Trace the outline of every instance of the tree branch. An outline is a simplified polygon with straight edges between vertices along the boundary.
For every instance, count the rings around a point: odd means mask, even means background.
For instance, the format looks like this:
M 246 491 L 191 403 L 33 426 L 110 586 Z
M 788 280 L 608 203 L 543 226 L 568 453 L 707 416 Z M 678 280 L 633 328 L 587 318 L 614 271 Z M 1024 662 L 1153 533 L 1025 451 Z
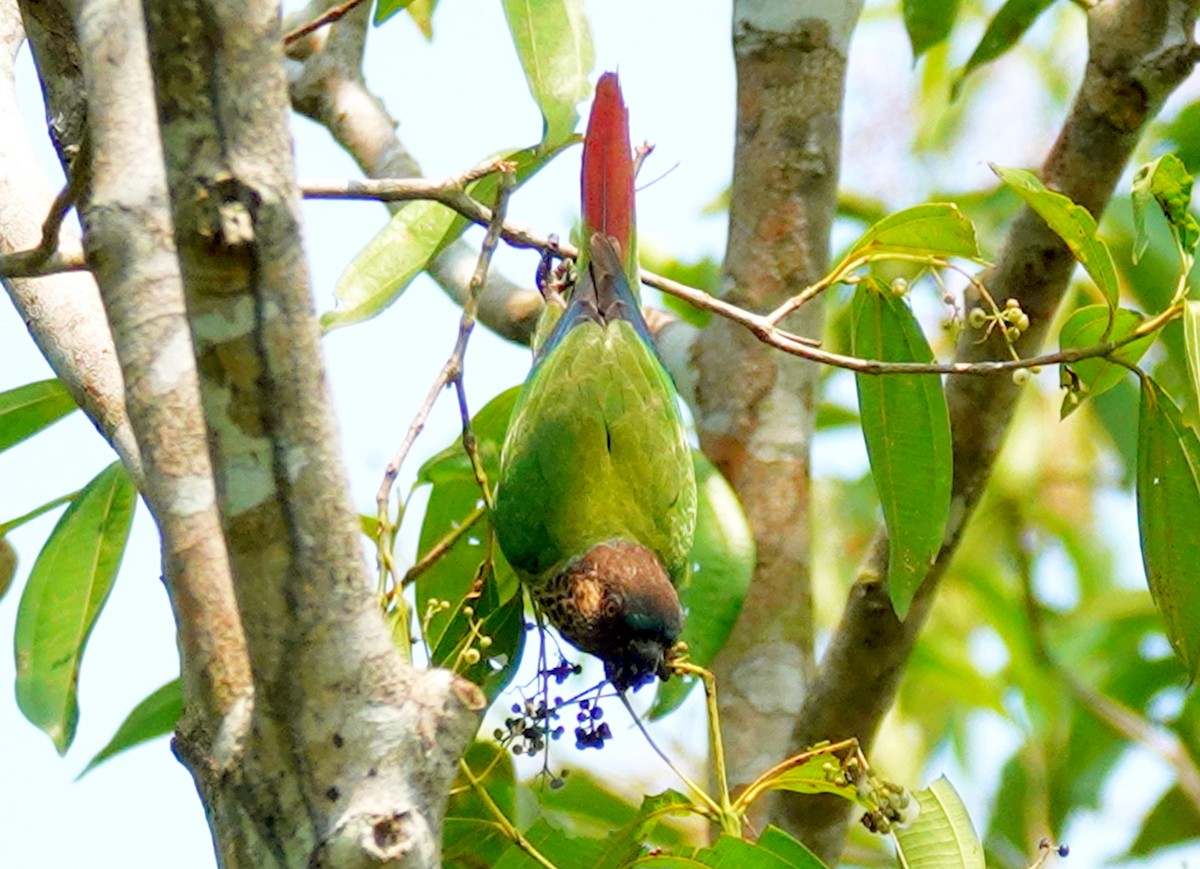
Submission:
M 251 690 L 248 661 L 221 531 L 175 252 L 141 10 L 138 0 L 94 0 L 70 3 L 80 45 L 88 103 L 88 139 L 95 155 L 88 191 L 80 206 L 91 263 L 103 298 L 125 381 L 125 401 L 144 464 L 145 476 L 141 489 L 162 535 L 163 571 L 177 626 L 186 712 L 179 726 L 181 758 L 208 757 L 224 721 Z M 218 770 L 200 763 L 191 770 L 214 820 L 237 813 L 220 787 Z M 224 859 L 234 861 L 227 841 Z
M 869 745 L 893 698 L 914 644 L 968 520 L 982 494 L 1020 393 L 1012 378 L 1000 374 L 976 378 L 954 378 L 946 385 L 955 450 L 951 516 L 945 542 L 904 623 L 897 621 L 883 586 L 889 549 L 881 529 L 852 589 L 845 611 L 796 723 L 792 744 L 797 748 L 825 738 L 855 736 Z M 1089 60 L 1080 91 L 1040 174 L 1048 187 L 1061 191 L 1099 217 L 1142 131 L 1168 95 L 1191 71 L 1198 57 L 1194 41 L 1195 3 L 1181 0 L 1103 0 L 1089 11 Z M 1076 263 L 1065 245 L 1035 214 L 1025 208 L 1012 225 L 995 266 L 981 278 L 995 298 L 1017 298 L 1034 323 L 1020 343 L 1037 347 L 1043 342 Z M 792 798 L 785 799 L 781 820 L 826 859 L 836 858 L 844 838 L 845 808 L 822 799 Z M 958 361 L 971 363 L 997 358 L 1005 349 L 996 339 L 981 345 L 965 334 L 958 344 Z
M 396 135 L 396 123 L 383 105 L 367 88 L 362 71 L 362 55 L 369 15 L 369 4 L 352 11 L 327 30 L 324 42 L 296 43 L 305 50 L 291 52 L 294 62 L 290 68 L 290 92 L 295 110 L 324 125 L 369 178 L 419 176 L 421 169 Z M 536 290 L 515 284 L 492 269 L 479 300 L 479 320 L 492 331 L 516 343 L 528 344 L 541 309 L 541 296 Z M 427 272 L 458 305 L 464 304 L 468 295 L 467 287 L 475 266 L 476 251 L 459 239 L 428 263 Z M 476 223 L 486 227 L 491 217 L 475 209 Z M 310 18 L 316 11 L 310 8 L 304 14 Z
M 267 0 L 183 0 L 145 4 L 174 225 L 221 515 L 254 681 L 254 705 L 246 728 L 237 735 L 238 780 L 231 783 L 254 826 L 262 862 L 319 866 L 432 865 L 438 858 L 445 801 L 461 751 L 473 735 L 485 700 L 478 688 L 445 671 L 417 671 L 402 662 L 390 639 L 366 572 L 328 395 L 299 232 L 299 193 L 295 184 L 278 7 Z
M 96 285 L 88 274 L 61 275 L 53 277 L 5 277 L 3 284 L 35 342 L 58 377 L 104 438 L 111 444 L 140 488 L 144 481 L 139 452 L 124 407 L 121 375 Z M 54 196 L 44 177 L 25 130 L 16 100 L 13 63 L 22 39 L 21 18 L 14 0 L 0 0 L 0 128 L 6 132 L 0 138 L 0 253 L 36 248 L 44 234 L 43 218 L 50 212 Z M 81 259 L 79 236 L 70 226 L 62 231 L 63 245 Z M 30 31 L 30 39 L 43 32 L 34 25 Z M 43 53 L 35 49 L 39 62 Z
M 744 784 L 780 759 L 814 668 L 814 632 L 810 569 L 810 450 L 818 369 L 802 359 L 829 355 L 807 345 L 793 333 L 819 335 L 823 316 L 820 305 L 808 305 L 790 318 L 791 335 L 748 309 L 770 311 L 802 291 L 826 271 L 840 157 L 840 122 L 848 40 L 862 4 L 759 3 L 735 1 L 733 43 L 737 70 L 738 106 L 728 246 L 724 266 L 727 290 L 712 310 L 720 314 L 699 335 L 690 353 L 698 374 L 696 420 L 701 446 L 737 491 L 758 545 L 755 575 L 735 629 L 712 666 L 723 688 L 720 698 L 731 784 Z M 754 826 L 760 828 L 769 799 L 755 807 Z M 788 351 L 791 357 L 771 352 L 768 344 Z M 658 278 L 648 282 L 673 292 Z

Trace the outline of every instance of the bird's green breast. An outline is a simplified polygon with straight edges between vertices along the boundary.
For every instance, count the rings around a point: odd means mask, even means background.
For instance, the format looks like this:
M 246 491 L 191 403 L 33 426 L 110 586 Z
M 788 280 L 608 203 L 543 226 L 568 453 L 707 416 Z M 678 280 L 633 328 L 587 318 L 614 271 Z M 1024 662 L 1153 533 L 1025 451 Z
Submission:
M 638 542 L 654 551 L 675 583 L 684 577 L 695 524 L 695 487 L 692 463 L 671 381 L 653 352 L 627 321 L 614 321 L 605 326 L 589 321 L 572 328 L 532 372 L 516 404 L 504 447 L 494 521 L 505 556 L 528 580 L 535 581 L 556 571 L 597 543 L 619 539 Z

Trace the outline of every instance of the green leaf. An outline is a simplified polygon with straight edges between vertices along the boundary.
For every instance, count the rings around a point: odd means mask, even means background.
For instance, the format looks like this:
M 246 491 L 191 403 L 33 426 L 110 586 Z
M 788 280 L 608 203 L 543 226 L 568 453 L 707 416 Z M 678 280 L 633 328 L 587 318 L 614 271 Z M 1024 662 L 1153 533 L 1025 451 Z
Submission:
M 770 836 L 767 842 L 753 842 L 723 833 L 712 846 L 697 850 L 689 855 L 665 855 L 643 858 L 636 863 L 637 867 L 653 867 L 659 869 L 687 869 L 691 867 L 709 867 L 713 869 L 825 869 L 825 864 L 804 849 L 799 851 L 786 845 L 778 834 Z
M 327 330 L 373 318 L 393 303 L 442 248 L 456 215 L 447 207 L 433 201 L 417 201 L 406 205 L 395 214 L 384 228 L 356 256 L 340 277 L 334 291 L 339 304 L 336 310 L 322 314 L 322 327 Z
M 1200 440 L 1194 430 L 1184 424 L 1180 412 L 1168 395 L 1150 378 L 1143 379 L 1139 429 L 1139 455 L 1137 477 L 1138 518 L 1144 568 L 1152 596 L 1164 622 L 1168 638 L 1194 681 L 1200 662 L 1200 585 L 1197 581 L 1197 571 L 1200 567 Z
M 665 813 L 687 814 L 693 805 L 689 799 L 676 791 L 669 790 L 660 794 L 646 797 L 633 819 L 621 828 L 613 832 L 604 840 L 603 856 L 592 869 L 619 869 L 628 865 L 641 855 L 643 844 Z
M 374 317 L 394 303 L 433 258 L 461 236 L 470 222 L 443 205 L 429 201 L 416 201 L 405 205 L 394 214 L 388 223 L 355 257 L 340 276 L 334 291 L 339 308 L 321 315 L 322 328 L 327 331 Z M 516 185 L 521 186 L 566 146 L 561 144 L 554 147 L 535 147 L 498 155 L 515 164 Z M 498 173 L 492 173 L 467 186 L 467 192 L 490 208 L 494 204 L 499 184 Z
M 973 225 L 957 206 L 949 203 L 926 203 L 888 216 L 873 225 L 849 250 L 839 267 L 852 260 L 866 256 L 870 258 L 886 258 L 888 254 L 923 255 L 975 259 L 979 257 L 978 243 Z
M 1164 848 L 1178 845 L 1190 839 L 1200 839 L 1200 816 L 1195 805 L 1177 784 L 1168 790 L 1145 818 L 1140 831 L 1129 849 L 1128 857 L 1144 858 Z
M 431 41 L 433 37 L 432 24 L 432 16 L 439 0 L 411 0 L 406 10 L 413 21 L 427 41 Z
M 524 833 L 527 840 L 544 856 L 559 869 L 593 869 L 603 857 L 603 841 L 580 837 L 571 837 L 542 820 L 538 820 Z M 493 865 L 491 869 L 540 869 L 542 864 L 534 862 L 526 853 L 514 844 L 510 847 L 502 858 Z
M 0 600 L 4 597 L 10 587 L 15 576 L 18 561 L 15 550 L 6 537 L 0 535 Z
M 913 50 L 914 60 L 920 58 L 928 49 L 942 42 L 949 36 L 958 12 L 959 0 L 903 0 L 903 15 L 905 24 Z
M 73 400 L 58 380 L 52 379 L 25 385 L 0 394 L 0 452 L 30 437 L 77 408 Z
M 1117 341 L 1130 336 L 1146 319 L 1138 312 L 1122 308 L 1113 311 L 1105 305 L 1091 305 L 1076 310 L 1064 325 L 1060 333 L 1060 350 L 1091 347 L 1108 340 Z M 1069 386 L 1069 393 L 1064 399 L 1061 415 L 1064 418 L 1077 407 L 1082 398 L 1098 396 L 1118 384 L 1128 372 L 1128 368 L 1102 357 L 1094 357 L 1063 364 L 1064 374 L 1063 382 Z M 1152 333 L 1123 346 L 1113 353 L 1113 358 L 1134 365 L 1154 342 L 1156 334 Z
M 1194 301 L 1189 301 L 1185 303 L 1182 319 L 1187 367 L 1190 378 L 1192 390 L 1192 406 L 1200 406 L 1200 302 Z
M 579 117 L 576 107 L 591 91 L 588 79 L 594 60 L 591 33 L 581 0 L 504 0 L 504 11 L 530 90 L 544 118 L 543 143 L 554 145 L 565 143 L 572 135 Z
M 443 865 L 471 869 L 482 866 L 493 866 L 513 844 L 498 826 L 491 811 L 460 771 L 448 803 L 443 831 Z M 476 741 L 469 747 L 464 759 L 493 801 L 508 818 L 513 819 L 516 813 L 515 775 L 512 759 L 508 752 L 493 743 Z
M 181 681 L 176 678 L 155 691 L 139 703 L 120 725 L 112 738 L 92 759 L 80 774 L 80 779 L 98 765 L 118 754 L 145 742 L 172 733 L 183 712 L 183 699 Z
M 681 639 L 688 645 L 690 659 L 701 666 L 707 666 L 724 645 L 741 610 L 756 564 L 756 552 L 753 534 L 734 491 L 721 474 L 698 450 L 692 450 L 697 484 L 697 526 L 690 558 L 693 568 L 687 585 L 680 589 L 681 602 L 688 614 Z M 660 718 L 679 706 L 696 683 L 676 678 L 661 684 L 650 714 L 651 719 Z
M 899 374 L 873 375 L 857 373 L 856 380 L 863 431 L 875 486 L 881 502 L 889 540 L 888 593 L 899 618 L 904 619 L 914 596 L 941 546 L 949 514 L 952 461 L 948 408 L 939 376 Z M 894 362 L 930 362 L 934 357 L 908 305 L 872 280 L 859 285 L 853 301 L 852 351 L 857 357 Z
M 921 809 L 920 814 L 911 824 L 895 827 L 893 833 L 897 845 L 901 866 L 905 869 L 985 869 L 983 850 L 964 805 L 951 784 L 943 777 L 933 782 L 929 788 L 915 793 Z
M 63 514 L 37 558 L 20 601 L 15 633 L 17 703 L 25 717 L 51 737 L 59 753 L 64 754 L 73 740 L 78 719 L 77 688 L 79 665 L 89 636 L 111 590 L 125 548 L 136 502 L 136 489 L 120 463 L 113 463 L 91 481 Z
M 826 865 L 802 843 L 780 828 L 773 826 L 768 826 L 757 841 L 758 846 L 773 853 L 798 869 L 821 869 Z
M 407 8 L 415 0 L 377 0 L 375 7 L 373 18 L 373 23 L 378 26 L 399 12 Z
M 435 665 L 458 666 L 459 673 L 481 685 L 488 696 L 493 697 L 512 679 L 524 645 L 523 602 L 517 577 L 494 540 L 486 514 L 464 532 L 416 580 L 416 616 L 422 627 Z M 421 529 L 418 551 L 421 557 L 465 524 L 483 504 L 482 495 L 459 437 L 455 442 L 426 462 L 418 472 L 418 483 L 433 485 Z M 509 416 L 520 389 L 515 387 L 496 397 L 475 415 L 471 424 L 484 469 L 490 481 L 498 480 L 500 451 Z M 460 665 L 459 654 L 472 637 L 473 626 L 491 638 L 491 644 L 475 665 Z M 434 613 L 431 601 L 447 601 L 451 606 Z M 463 612 L 464 605 L 474 610 L 470 615 Z
M 1186 260 L 1193 256 L 1200 236 L 1200 225 L 1190 211 L 1193 180 L 1182 162 L 1176 155 L 1167 153 L 1152 162 L 1141 166 L 1133 179 L 1132 194 L 1135 240 L 1133 255 L 1135 263 L 1140 259 L 1149 243 L 1149 237 L 1145 225 L 1145 212 L 1151 203 L 1156 203 L 1165 217 Z
M 967 75 L 1008 51 L 1021 37 L 1041 14 L 1052 4 L 1053 0 L 1008 0 L 990 21 L 981 39 L 952 87 L 952 98 L 956 98 Z
M 1002 168 L 991 164 L 992 169 L 1006 186 L 1016 192 L 1027 205 L 1044 220 L 1052 231 L 1061 238 L 1077 261 L 1083 265 L 1111 307 L 1115 308 L 1118 303 L 1119 291 L 1112 255 L 1105 243 L 1096 237 L 1097 222 L 1088 211 L 1061 194 L 1048 190 L 1037 176 L 1027 170 Z

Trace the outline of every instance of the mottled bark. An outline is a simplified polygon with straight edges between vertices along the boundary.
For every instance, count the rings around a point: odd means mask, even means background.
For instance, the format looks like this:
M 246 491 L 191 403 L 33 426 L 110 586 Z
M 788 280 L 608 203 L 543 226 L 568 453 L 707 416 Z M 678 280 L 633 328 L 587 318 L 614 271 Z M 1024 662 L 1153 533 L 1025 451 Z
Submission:
M 857 736 L 868 746 L 892 702 L 914 644 L 968 520 L 978 503 L 1009 425 L 1020 391 L 1008 373 L 988 376 L 950 378 L 947 388 L 953 434 L 954 464 L 951 516 L 945 543 L 905 622 L 897 622 L 883 587 L 887 556 L 886 540 L 880 532 L 850 593 L 848 604 L 795 726 L 792 742 L 794 750 L 824 738 Z M 1189 75 L 1199 56 L 1193 38 L 1196 8 L 1195 0 L 1105 0 L 1089 11 L 1089 59 L 1080 91 L 1040 172 L 1044 182 L 1098 215 L 1103 211 L 1143 129 L 1172 90 Z M 1066 247 L 1038 216 L 1025 208 L 1012 225 L 994 267 L 981 277 L 995 299 L 1017 298 L 1033 324 L 1017 345 L 1023 353 L 1035 352 L 1044 341 L 1076 263 Z M 844 842 L 846 806 L 843 801 L 787 796 L 776 819 L 798 834 L 826 860 L 835 860 Z M 956 353 L 961 362 L 1003 357 L 998 340 L 976 345 L 974 335 L 964 332 Z M 968 297 L 967 309 L 977 301 Z
M 174 227 L 219 508 L 253 680 L 253 708 L 226 721 L 234 729 L 230 745 L 218 745 L 209 760 L 223 787 L 236 794 L 243 814 L 214 835 L 243 843 L 234 853 L 246 865 L 427 866 L 437 862 L 445 800 L 459 755 L 473 734 L 484 698 L 477 688 L 443 671 L 416 671 L 403 662 L 390 641 L 365 568 L 329 400 L 301 241 L 278 8 L 273 2 L 198 1 L 145 4 L 150 48 Z
M 697 372 L 696 421 L 702 448 L 736 489 L 748 516 L 758 547 L 758 561 L 751 589 L 734 632 L 714 664 L 721 688 L 721 710 L 731 784 L 745 783 L 781 759 L 813 669 L 814 642 L 810 568 L 810 490 L 809 455 L 818 365 L 770 350 L 743 327 L 715 317 L 693 345 L 692 358 Z M 768 312 L 821 276 L 827 266 L 830 229 L 835 212 L 840 150 L 840 123 L 848 40 L 857 16 L 858 4 L 832 4 L 820 12 L 813 4 L 738 2 L 734 9 L 734 44 L 738 82 L 737 134 L 723 298 L 750 310 Z M 799 335 L 820 335 L 821 308 L 814 304 L 791 316 L 784 326 Z

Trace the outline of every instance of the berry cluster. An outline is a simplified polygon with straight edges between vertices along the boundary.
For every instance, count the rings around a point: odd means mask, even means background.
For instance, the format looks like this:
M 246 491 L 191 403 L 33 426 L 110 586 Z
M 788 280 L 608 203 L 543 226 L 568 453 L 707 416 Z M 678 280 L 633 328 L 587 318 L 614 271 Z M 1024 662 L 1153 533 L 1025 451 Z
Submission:
M 595 748 L 600 749 L 604 747 L 604 743 L 612 738 L 612 732 L 607 722 L 602 721 L 603 711 L 597 702 L 585 700 L 580 700 L 579 705 L 580 710 L 576 716 L 578 724 L 575 729 L 576 745 L 577 749 Z
M 543 699 L 535 705 L 533 701 L 527 699 L 524 704 L 512 703 L 511 710 L 514 715 L 505 719 L 505 728 L 496 728 L 493 733 L 494 738 L 502 745 L 511 745 L 514 755 L 522 755 L 535 756 L 545 749 L 548 741 L 560 739 L 565 730 L 562 725 L 552 726 L 551 722 L 559 718 L 558 707 L 563 701 L 556 696 L 554 706 L 548 707 Z

